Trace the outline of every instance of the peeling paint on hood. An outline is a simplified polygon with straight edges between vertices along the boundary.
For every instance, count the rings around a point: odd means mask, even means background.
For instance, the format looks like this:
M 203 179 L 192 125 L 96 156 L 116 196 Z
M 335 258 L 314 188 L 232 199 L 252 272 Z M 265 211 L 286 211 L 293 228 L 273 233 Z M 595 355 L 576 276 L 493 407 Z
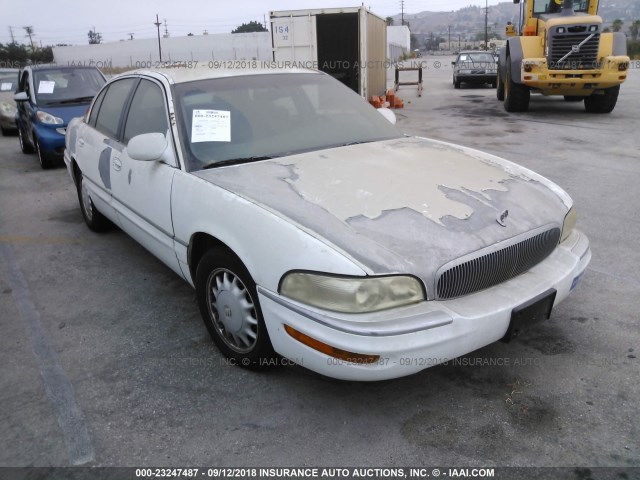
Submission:
M 561 226 L 571 201 L 564 191 L 546 179 L 528 170 L 494 156 L 466 148 L 421 138 L 405 138 L 317 151 L 282 158 L 195 172 L 197 176 L 246 199 L 289 221 L 349 257 L 370 274 L 407 273 L 420 277 L 431 291 L 435 273 L 440 266 L 461 256 L 545 225 Z M 499 225 L 495 218 L 506 209 L 510 211 L 505 227 Z
M 352 149 L 345 149 L 339 154 L 334 151 L 319 158 L 304 156 L 293 161 L 285 160 L 277 163 L 292 166 L 296 177 L 287 180 L 295 191 L 299 193 L 305 200 L 318 205 L 343 222 L 360 215 L 373 220 L 381 216 L 383 212 L 405 208 L 411 209 L 440 224 L 443 217 L 450 216 L 460 219 L 469 218 L 473 213 L 473 206 L 454 198 L 446 192 L 454 191 L 490 202 L 489 190 L 508 191 L 507 186 L 503 182 L 512 178 L 505 170 L 439 145 L 428 144 L 422 141 L 403 140 L 376 144 L 372 149 L 380 152 L 361 152 L 358 161 L 352 161 Z

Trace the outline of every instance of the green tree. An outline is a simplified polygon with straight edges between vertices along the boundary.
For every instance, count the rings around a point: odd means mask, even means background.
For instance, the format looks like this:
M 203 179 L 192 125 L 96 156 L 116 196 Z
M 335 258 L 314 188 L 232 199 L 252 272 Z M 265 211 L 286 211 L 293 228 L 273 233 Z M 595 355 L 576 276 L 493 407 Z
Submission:
M 634 20 L 629 28 L 629 31 L 634 42 L 635 41 L 637 40 L 640 33 L 640 20 Z
M 244 23 L 240 26 L 233 30 L 231 33 L 241 33 L 260 32 L 264 32 L 268 31 L 263 25 L 263 24 L 256 21 L 251 21 L 248 23 Z
M 102 40 L 101 34 L 96 32 L 94 31 L 96 30 L 90 30 L 88 33 L 89 44 L 100 44 Z
M 394 24 L 394 20 L 393 17 L 389 17 L 391 16 L 387 17 L 386 18 L 386 22 L 387 26 L 392 26 Z
M 620 32 L 620 31 L 622 28 L 624 22 L 620 19 L 617 19 L 612 22 L 612 28 L 613 32 Z
M 7 67 L 17 68 L 19 66 L 24 66 L 30 62 L 49 63 L 53 62 L 52 46 L 47 46 L 42 48 L 38 48 L 32 51 L 30 47 L 25 45 L 16 43 L 16 42 L 4 45 L 0 43 L 0 59 L 5 62 Z

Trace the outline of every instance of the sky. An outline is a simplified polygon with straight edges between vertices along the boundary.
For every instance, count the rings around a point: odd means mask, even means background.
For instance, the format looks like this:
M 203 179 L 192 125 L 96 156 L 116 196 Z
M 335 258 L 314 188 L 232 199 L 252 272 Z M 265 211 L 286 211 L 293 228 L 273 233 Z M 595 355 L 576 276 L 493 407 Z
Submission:
M 129 38 L 132 32 L 134 39 L 157 37 L 155 22 L 156 13 L 162 25 L 160 34 L 164 33 L 164 19 L 170 36 L 183 36 L 190 33 L 201 35 L 205 29 L 210 33 L 228 33 L 236 27 L 253 20 L 262 22 L 271 10 L 282 10 L 316 8 L 351 7 L 361 5 L 362 0 L 271 0 L 267 1 L 251 0 L 234 0 L 223 2 L 216 0 L 157 0 L 152 2 L 143 0 L 110 0 L 106 1 L 62 0 L 55 2 L 48 0 L 31 0 L 24 2 L 3 2 L 0 19 L 0 43 L 6 44 L 11 42 L 11 28 L 16 42 L 27 44 L 29 40 L 23 27 L 32 26 L 34 34 L 33 41 L 44 46 L 63 43 L 77 45 L 88 44 L 88 32 L 93 29 L 102 35 L 103 42 L 113 42 Z M 425 11 L 451 11 L 470 5 L 484 6 L 486 0 L 404 0 L 404 12 L 410 14 Z M 400 14 L 401 0 L 371 0 L 364 3 L 375 14 L 384 17 Z M 496 5 L 499 0 L 488 0 L 489 5 Z

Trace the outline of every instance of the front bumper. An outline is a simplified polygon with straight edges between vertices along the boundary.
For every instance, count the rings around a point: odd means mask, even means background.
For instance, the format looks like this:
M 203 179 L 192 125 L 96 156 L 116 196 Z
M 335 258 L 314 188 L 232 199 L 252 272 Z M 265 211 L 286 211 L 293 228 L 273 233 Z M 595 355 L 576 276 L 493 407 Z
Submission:
M 622 84 L 627 78 L 630 57 L 620 56 L 602 58 L 597 67 L 592 70 L 553 70 L 548 68 L 547 60 L 543 58 L 528 59 L 521 64 L 521 75 L 522 83 L 547 95 L 589 95 L 595 91 L 613 87 Z
M 4 115 L 0 114 L 0 127 L 5 130 L 16 130 L 17 128 L 15 119 L 15 115 Z
M 35 126 L 34 124 L 35 133 L 39 141 L 41 152 L 48 157 L 53 158 L 63 158 L 65 143 L 65 139 L 66 125 L 40 125 Z
M 456 74 L 456 80 L 463 83 L 476 84 L 480 84 L 493 83 L 497 81 L 497 75 L 496 71 L 491 73 L 481 74 Z
M 527 272 L 495 287 L 460 298 L 443 301 L 426 301 L 416 305 L 369 314 L 350 315 L 324 311 L 294 302 L 259 286 L 258 292 L 264 318 L 274 349 L 283 356 L 309 369 L 327 376 L 347 380 L 374 381 L 406 376 L 473 351 L 503 338 L 509 326 L 512 310 L 551 288 L 557 289 L 554 306 L 564 299 L 577 284 L 591 259 L 588 238 L 576 229 L 550 256 Z M 378 362 L 366 365 L 346 362 L 326 355 L 303 344 L 291 337 L 285 330 L 285 325 L 329 345 L 350 352 L 381 356 Z

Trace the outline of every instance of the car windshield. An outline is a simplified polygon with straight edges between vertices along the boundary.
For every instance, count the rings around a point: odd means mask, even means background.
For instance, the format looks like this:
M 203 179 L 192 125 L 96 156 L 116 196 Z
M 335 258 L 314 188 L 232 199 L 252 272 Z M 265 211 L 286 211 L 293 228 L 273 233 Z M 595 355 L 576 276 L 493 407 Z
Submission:
M 60 105 L 78 103 L 88 103 L 95 95 L 105 82 L 98 70 L 91 68 L 60 68 L 58 69 L 52 69 L 34 70 L 33 76 L 36 100 L 36 103 L 41 106 L 50 105 Z
M 488 53 L 470 53 L 468 54 L 460 54 L 458 59 L 458 63 L 488 64 L 495 65 L 495 57 Z
M 10 74 L 4 73 L 0 74 L 0 93 L 13 92 L 17 91 L 18 79 L 17 72 L 14 74 Z
M 190 171 L 233 163 L 258 160 L 346 145 L 398 138 L 403 136 L 394 126 L 354 92 L 327 75 L 315 73 L 280 73 L 268 75 L 251 75 L 202 80 L 175 85 L 176 108 L 187 167 Z
M 534 14 L 557 13 L 561 11 L 562 7 L 562 1 L 550 0 L 534 0 Z M 588 0 L 574 0 L 573 5 L 573 10 L 576 12 L 580 12 L 587 13 L 589 4 Z

